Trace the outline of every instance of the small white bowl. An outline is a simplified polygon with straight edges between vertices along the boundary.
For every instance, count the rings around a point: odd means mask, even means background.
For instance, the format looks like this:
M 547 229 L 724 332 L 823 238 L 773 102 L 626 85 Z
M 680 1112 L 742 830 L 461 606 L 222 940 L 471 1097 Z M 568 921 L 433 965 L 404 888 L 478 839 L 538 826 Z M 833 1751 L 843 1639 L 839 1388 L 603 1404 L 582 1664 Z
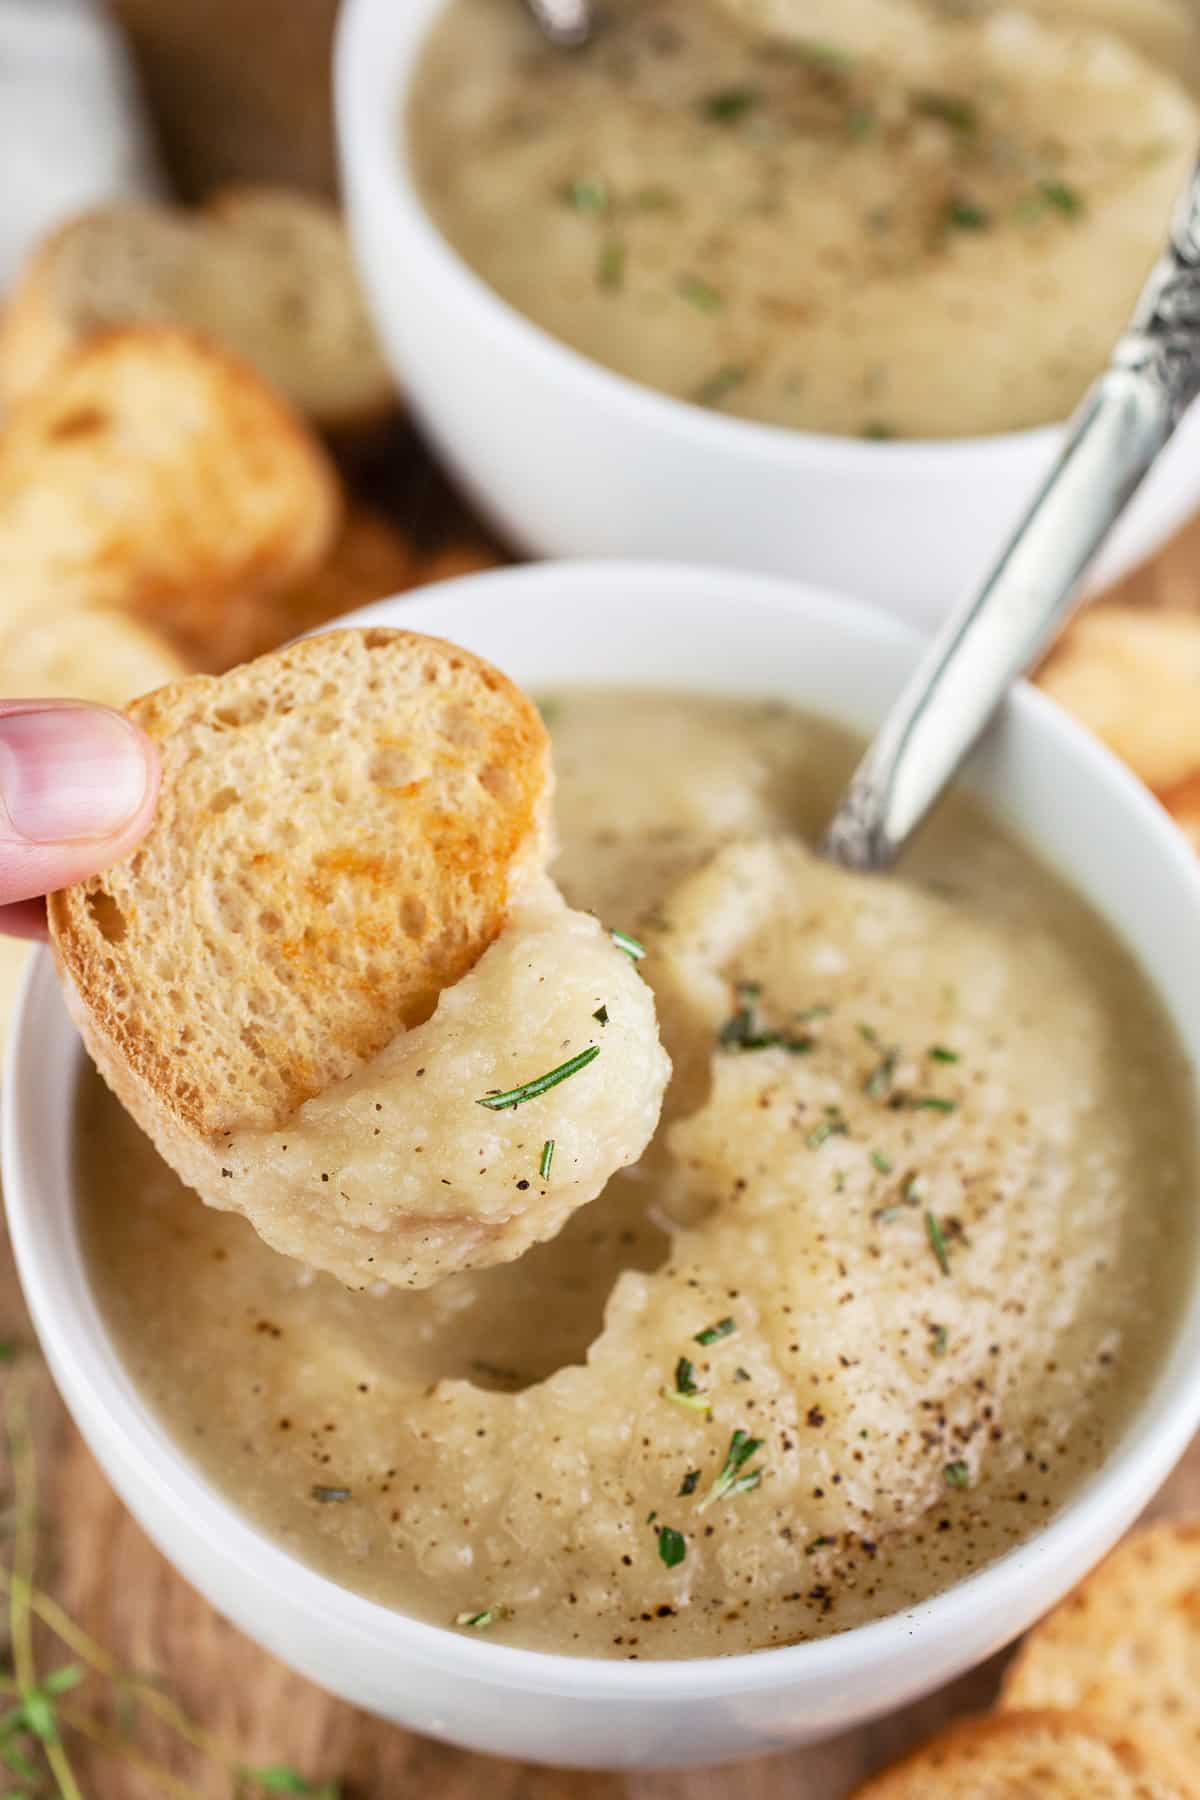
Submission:
M 36 958 L 10 1044 L 3 1104 L 3 1172 L 11 1235 L 30 1310 L 61 1390 L 92 1450 L 137 1519 L 182 1573 L 231 1619 L 287 1663 L 343 1697 L 412 1728 L 476 1749 L 559 1764 L 625 1767 L 709 1762 L 806 1743 L 913 1699 L 1002 1647 L 1056 1600 L 1108 1549 L 1162 1481 L 1200 1423 L 1200 1259 L 1193 1244 L 1178 1249 L 1193 1259 L 1189 1306 L 1143 1408 L 1105 1465 L 1046 1529 L 990 1567 L 906 1613 L 818 1642 L 719 1659 L 633 1663 L 533 1653 L 413 1620 L 344 1591 L 266 1538 L 200 1475 L 147 1409 L 100 1319 L 79 1244 L 72 1193 L 71 1111 L 81 1052 L 61 1001 L 48 952 Z M 915 634 L 866 608 L 768 578 L 673 567 L 608 563 L 529 567 L 469 578 L 371 608 L 358 618 L 443 633 L 490 658 L 533 691 L 584 680 L 785 699 L 866 732 L 878 721 L 915 659 Z M 1117 762 L 1037 692 L 1021 688 L 972 762 L 968 784 L 1042 856 L 1059 864 L 1124 937 L 1161 991 L 1194 1062 L 1200 1067 L 1200 970 L 1194 952 L 1200 910 L 1200 865 L 1162 812 Z
M 414 183 L 403 126 L 406 97 L 425 35 L 443 0 L 345 0 L 336 48 L 336 108 L 347 215 L 367 296 L 386 353 L 409 400 L 466 492 L 514 545 L 539 556 L 651 556 L 790 575 L 864 598 L 922 624 L 936 620 L 983 575 L 1057 452 L 1060 428 L 938 442 L 872 443 L 748 423 L 670 398 L 609 371 L 565 346 L 503 302 L 460 258 L 428 217 Z M 1096 568 L 1095 583 L 1114 578 L 1151 552 L 1200 502 L 1200 409 L 1184 425 Z

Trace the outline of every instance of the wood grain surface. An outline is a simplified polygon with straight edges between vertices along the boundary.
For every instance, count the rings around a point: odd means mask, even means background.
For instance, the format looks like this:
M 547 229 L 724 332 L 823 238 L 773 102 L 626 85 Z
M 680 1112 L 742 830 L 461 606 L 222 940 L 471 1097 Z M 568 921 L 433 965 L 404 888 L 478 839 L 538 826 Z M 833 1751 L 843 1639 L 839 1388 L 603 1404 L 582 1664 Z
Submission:
M 344 1800 L 395 1800 L 408 1795 L 439 1800 L 606 1800 L 840 1800 L 859 1779 L 956 1712 L 987 1705 L 996 1685 L 998 1664 L 986 1668 L 914 1707 L 827 1745 L 737 1767 L 651 1775 L 563 1772 L 505 1763 L 462 1753 L 382 1724 L 322 1694 L 260 1651 L 210 1609 L 157 1554 L 116 1499 L 75 1432 L 34 1349 L 3 1365 L 5 1388 L 28 1383 L 32 1396 L 39 1489 L 38 1581 L 126 1668 L 160 1677 L 181 1704 L 248 1766 L 289 1765 L 311 1779 L 338 1779 Z M 138 1709 L 134 1738 L 173 1777 L 173 1787 L 135 1767 L 123 1755 L 68 1731 L 70 1756 L 86 1800 L 149 1800 L 160 1793 L 229 1800 L 236 1788 L 230 1775 Z M 412 436 L 401 431 L 370 468 L 357 472 L 357 485 L 405 526 L 425 549 L 483 541 Z M 1145 605 L 1200 606 L 1200 518 L 1156 560 L 1126 584 L 1123 597 Z M 0 1246 L 0 1341 L 30 1345 L 29 1330 L 6 1243 Z M 1156 1512 L 1200 1511 L 1200 1441 L 1156 1502 Z M 83 1712 L 115 1724 L 112 1684 L 90 1682 L 70 1698 Z M 11 1527 L 12 1468 L 0 1466 L 0 1530 Z M 46 1667 L 61 1659 L 46 1633 L 37 1642 Z

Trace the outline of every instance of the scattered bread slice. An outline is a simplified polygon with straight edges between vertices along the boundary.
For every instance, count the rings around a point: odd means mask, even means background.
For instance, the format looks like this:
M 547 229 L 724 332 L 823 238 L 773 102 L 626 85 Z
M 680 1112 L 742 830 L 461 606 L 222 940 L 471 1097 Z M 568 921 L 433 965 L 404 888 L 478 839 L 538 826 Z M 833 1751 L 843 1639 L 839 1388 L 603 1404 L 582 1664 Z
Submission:
M 344 229 L 336 209 L 320 199 L 282 188 L 246 187 L 224 191 L 199 213 L 152 205 L 109 205 L 81 215 L 59 228 L 36 252 L 10 299 L 0 330 L 0 399 L 12 404 L 37 388 L 74 349 L 107 328 L 153 323 L 194 329 L 248 361 L 294 406 L 323 428 L 339 433 L 374 425 L 395 409 L 395 395 L 362 301 Z
M 379 514 L 360 504 L 350 506 L 341 531 L 327 559 L 309 577 L 264 601 L 260 607 L 263 642 L 255 646 L 256 652 L 276 647 L 305 632 L 313 630 L 363 606 L 408 589 L 417 583 L 419 563 L 411 541 Z M 218 666 L 227 667 L 237 658 L 227 658 Z
M 1146 1748 L 1119 1733 L 1112 1735 L 1082 1716 L 1052 1711 L 1023 1711 L 965 1720 L 952 1725 L 913 1754 L 859 1788 L 850 1800 L 1196 1800 L 1196 1790 L 1166 1767 L 1160 1766 Z
M 121 708 L 135 695 L 143 694 L 189 673 L 187 665 L 161 636 L 134 618 L 114 611 L 97 610 L 33 613 L 0 632 L 0 698 L 75 698 Z
M 438 639 L 378 629 L 312 637 L 218 678 L 195 676 L 132 704 L 129 714 L 162 744 L 163 796 L 150 835 L 128 861 L 49 900 L 51 934 L 86 1043 L 102 1072 L 156 1143 L 168 1124 L 210 1140 L 232 1129 L 278 1125 L 301 1104 L 375 1055 L 398 1031 L 430 1016 L 440 991 L 463 977 L 505 926 L 513 894 L 545 860 L 549 777 L 549 743 L 536 709 L 505 677 L 475 657 Z
M 1038 685 L 1102 739 L 1153 789 L 1166 789 L 1200 769 L 1200 615 L 1177 612 L 1155 612 L 1101 603 L 1081 614 L 1037 675 Z
M 1006 1707 L 1082 1709 L 1095 1718 L 1173 1756 L 1180 1768 L 1192 1772 L 1200 1789 L 1200 1522 L 1165 1521 L 1131 1535 L 1093 1574 L 1028 1636 L 1006 1676 L 1002 1702 Z
M 208 604 L 203 594 L 191 596 L 186 630 L 177 618 L 175 635 L 192 668 L 217 673 L 317 629 L 367 605 L 423 585 L 496 566 L 498 557 L 481 545 L 455 545 L 429 556 L 420 556 L 409 538 L 380 514 L 361 504 L 350 504 L 342 529 L 328 557 L 311 575 L 281 592 L 251 592 L 223 598 L 219 604 Z
M 1183 779 L 1159 791 L 1158 798 L 1197 851 L 1200 852 L 1200 766 L 1195 771 Z
M 252 369 L 183 332 L 145 326 L 95 339 L 71 355 L 52 379 L 14 411 L 0 439 L 0 627 L 58 606 L 122 609 L 138 614 L 185 646 L 205 632 L 240 595 L 277 592 L 306 577 L 320 564 L 336 537 L 341 507 L 339 484 L 324 451 Z

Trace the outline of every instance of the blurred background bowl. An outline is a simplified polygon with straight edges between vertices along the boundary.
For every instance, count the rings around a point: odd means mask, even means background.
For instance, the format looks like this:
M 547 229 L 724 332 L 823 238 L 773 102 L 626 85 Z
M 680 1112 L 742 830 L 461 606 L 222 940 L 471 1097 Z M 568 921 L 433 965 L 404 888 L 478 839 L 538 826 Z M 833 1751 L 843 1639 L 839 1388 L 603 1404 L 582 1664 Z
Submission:
M 434 444 L 471 500 L 510 543 L 529 554 L 681 559 L 790 575 L 868 599 L 923 625 L 934 622 L 982 575 L 1055 455 L 1062 433 L 1059 427 L 951 441 L 871 442 L 758 425 L 693 406 L 627 380 L 565 346 L 514 310 L 465 264 L 430 220 L 416 189 L 404 129 L 407 95 L 425 35 L 446 0 L 346 0 L 336 45 L 335 110 L 348 218 L 371 309 L 391 366 Z M 1200 412 L 1193 412 L 1094 571 L 1093 586 L 1114 579 L 1152 552 L 1200 502 Z

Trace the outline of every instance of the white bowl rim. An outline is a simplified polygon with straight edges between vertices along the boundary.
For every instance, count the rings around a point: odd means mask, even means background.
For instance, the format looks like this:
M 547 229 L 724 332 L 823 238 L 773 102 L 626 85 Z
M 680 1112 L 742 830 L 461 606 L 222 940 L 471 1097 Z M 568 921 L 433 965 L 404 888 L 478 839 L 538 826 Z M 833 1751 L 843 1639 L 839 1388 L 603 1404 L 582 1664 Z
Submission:
M 842 465 L 849 471 L 887 460 L 909 464 L 915 473 L 930 465 L 943 466 L 948 454 L 980 463 L 1014 457 L 1046 458 L 1066 426 L 1063 420 L 1015 431 L 940 438 L 863 439 L 743 419 L 667 394 L 613 370 L 573 348 L 514 307 L 474 271 L 434 223 L 411 176 L 406 123 L 411 80 L 434 13 L 449 0 L 407 0 L 419 16 L 406 18 L 392 0 L 344 0 L 335 33 L 334 62 L 335 107 L 344 174 L 352 159 L 361 178 L 371 183 L 378 201 L 396 213 L 439 277 L 495 339 L 500 350 L 542 359 L 553 378 L 633 420 L 712 443 L 713 447 L 794 462 L 798 469 L 816 463 Z M 364 77 L 378 77 L 371 38 L 377 15 L 396 22 L 396 28 L 412 34 L 413 49 L 406 58 L 401 93 L 388 95 L 380 107 L 363 105 Z
M 1021 1544 L 924 1602 L 826 1638 L 723 1656 L 634 1662 L 523 1649 L 433 1625 L 365 1598 L 313 1570 L 260 1531 L 200 1472 L 141 1400 L 86 1287 L 87 1319 L 68 1314 L 52 1295 L 65 1274 L 38 1244 L 46 1230 L 30 1197 L 37 1185 L 36 1152 L 24 1142 L 25 1087 L 35 1079 L 21 1048 L 39 1030 L 37 1001 L 58 993 L 52 957 L 42 949 L 26 971 L 5 1060 L 0 1136 L 10 1234 L 31 1313 L 56 1321 L 47 1354 L 61 1387 L 83 1387 L 118 1436 L 134 1480 L 155 1491 L 165 1509 L 195 1521 L 252 1586 L 276 1586 L 311 1616 L 332 1621 L 334 1632 L 386 1654 L 403 1654 L 501 1689 L 585 1699 L 622 1699 L 629 1703 L 726 1698 L 784 1689 L 802 1695 L 805 1680 L 856 1679 L 901 1657 L 922 1631 L 951 1643 L 1000 1596 L 1015 1572 L 1032 1588 L 1067 1557 L 1082 1513 L 1102 1503 L 1107 1513 L 1133 1516 L 1150 1474 L 1157 1488 L 1200 1427 L 1200 1385 L 1172 1368 L 1184 1336 L 1200 1333 L 1200 1278 L 1188 1301 L 1155 1381 L 1107 1461 L 1080 1487 L 1055 1518 Z M 910 650 L 920 639 L 912 628 L 874 608 L 784 578 L 679 564 L 600 560 L 548 562 L 474 573 L 382 601 L 337 621 L 335 627 L 389 624 L 453 632 L 455 606 L 491 589 L 499 607 L 508 588 L 598 589 L 635 581 L 642 590 L 688 583 L 726 594 L 744 611 L 749 605 L 794 612 L 800 630 L 807 618 Z M 1200 861 L 1163 811 L 1125 766 L 1045 695 L 1021 682 L 1007 701 L 1014 720 L 1071 754 L 1105 788 L 1140 816 L 1140 829 L 1200 905 Z

